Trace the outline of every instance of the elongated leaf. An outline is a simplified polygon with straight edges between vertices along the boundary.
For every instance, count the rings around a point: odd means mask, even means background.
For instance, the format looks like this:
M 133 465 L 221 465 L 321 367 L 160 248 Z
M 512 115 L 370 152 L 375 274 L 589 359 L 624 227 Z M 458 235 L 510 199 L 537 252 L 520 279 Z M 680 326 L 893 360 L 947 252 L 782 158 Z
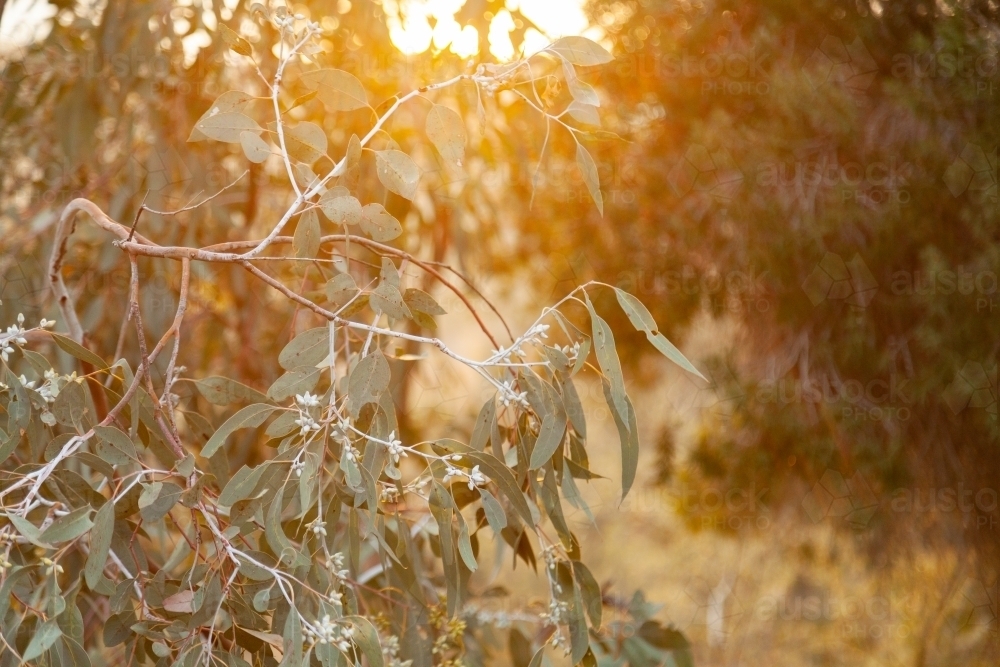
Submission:
M 388 389 L 390 381 L 390 368 L 381 350 L 377 350 L 360 361 L 350 376 L 348 384 L 348 392 L 352 417 L 357 418 L 363 406 L 369 403 L 377 403 L 381 394 Z
M 351 623 L 354 627 L 356 631 L 353 638 L 355 642 L 367 659 L 369 667 L 384 667 L 384 660 L 377 632 L 374 626 L 371 622 L 360 616 L 349 616 L 344 619 Z
M 92 509 L 89 505 L 77 509 L 57 519 L 44 530 L 39 537 L 40 541 L 50 544 L 56 544 L 73 540 L 90 530 L 93 525 L 90 516 Z
M 656 323 L 649 311 L 639 299 L 619 288 L 615 288 L 616 297 L 620 305 L 637 331 L 654 332 L 658 331 Z
M 603 217 L 603 197 L 601 192 L 597 166 L 589 152 L 584 148 L 582 144 L 577 143 L 576 159 L 585 183 L 600 213 Z
M 297 610 L 293 609 L 288 615 L 285 622 L 283 634 L 284 655 L 280 667 L 300 667 L 303 663 L 303 639 L 301 623 Z
M 220 34 L 226 44 L 235 52 L 245 56 L 252 56 L 252 48 L 249 42 L 234 31 L 224 24 L 219 25 Z
M 88 588 L 94 589 L 102 579 L 104 568 L 108 558 L 113 535 L 115 518 L 114 513 L 114 503 L 109 501 L 104 504 L 98 511 L 94 519 L 93 527 L 90 534 L 90 545 L 84 572 Z
M 51 619 L 43 623 L 37 628 L 22 656 L 24 662 L 35 660 L 42 656 L 62 635 L 62 631 L 57 623 L 56 619 Z
M 600 107 L 600 100 L 596 92 L 593 87 L 586 83 L 575 78 L 568 82 L 567 86 L 571 95 L 576 101 L 589 106 Z
M 244 131 L 240 133 L 240 143 L 245 155 L 247 159 L 254 163 L 263 163 L 271 154 L 271 148 L 262 138 L 253 132 L 249 131 Z
M 264 404 L 253 404 L 242 409 L 227 420 L 212 436 L 203 448 L 201 454 L 204 458 L 210 458 L 225 442 L 228 437 L 237 430 L 248 428 L 254 428 L 260 426 L 277 407 Z
M 298 335 L 281 350 L 278 360 L 280 365 L 285 371 L 304 366 L 313 366 L 327 356 L 329 352 L 329 332 L 327 326 L 310 329 Z
M 293 246 L 296 257 L 310 259 L 316 257 L 319 251 L 321 242 L 321 233 L 318 216 L 314 208 L 306 211 L 301 215 L 293 237 Z
M 646 335 L 648 340 L 666 357 L 686 370 L 696 375 L 700 378 L 707 381 L 704 377 L 678 349 L 665 337 L 660 333 L 653 334 L 647 331 Z
M 465 123 L 459 114 L 446 106 L 435 104 L 427 116 L 425 129 L 428 136 L 444 160 L 459 167 L 463 167 L 467 137 Z
M 250 117 L 240 112 L 221 113 L 205 118 L 197 123 L 196 128 L 208 138 L 227 143 L 241 143 L 241 133 L 246 132 L 258 134 L 264 130 Z
M 462 560 L 468 569 L 473 573 L 479 568 L 473 552 L 468 526 L 460 511 L 455 511 L 454 514 L 457 520 L 458 526 L 458 531 L 457 548 Z
M 309 89 L 318 91 L 318 97 L 330 111 L 348 111 L 368 107 L 367 96 L 362 83 L 353 74 L 335 69 L 322 69 L 303 74 L 300 81 Z
M 599 114 L 595 106 L 575 100 L 567 107 L 567 111 L 572 118 L 585 125 L 599 127 L 601 123 Z
M 614 59 L 608 51 L 595 42 L 587 38 L 579 36 L 568 36 L 558 40 L 549 46 L 546 50 L 557 54 L 574 65 L 589 66 L 604 64 L 610 62 Z
M 508 499 L 526 524 L 530 526 L 535 525 L 531 510 L 513 474 L 508 467 L 491 455 L 483 452 L 470 452 L 462 456 L 481 466 L 481 471 L 485 473 L 491 480 L 495 482 L 500 490 Z
M 56 333 L 49 333 L 56 344 L 67 353 L 76 358 L 92 365 L 97 369 L 103 369 L 108 367 L 107 363 L 97 355 L 71 339 Z
M 402 234 L 402 227 L 396 218 L 389 214 L 381 204 L 371 203 L 363 206 L 362 213 L 361 228 L 363 232 L 369 235 L 373 240 L 384 243 L 393 240 Z
M 626 497 L 635 479 L 637 470 L 639 449 L 638 434 L 635 412 L 630 400 L 626 395 L 625 399 L 627 416 L 624 420 L 620 417 L 614 409 L 610 410 L 619 433 L 622 455 L 622 501 Z M 609 404 L 613 402 L 611 385 L 605 380 L 601 380 L 605 396 Z
M 607 323 L 597 314 L 588 298 L 586 304 L 591 315 L 594 345 L 601 371 L 610 383 L 610 391 L 611 399 L 609 403 L 613 410 L 627 427 L 628 421 L 628 414 L 626 404 L 626 395 L 623 375 L 612 332 Z
M 407 154 L 397 150 L 384 150 L 376 152 L 376 168 L 379 179 L 388 190 L 411 201 L 417 192 L 420 175 L 420 169 Z
M 470 446 L 474 449 L 480 451 L 485 451 L 486 445 L 490 438 L 493 425 L 496 418 L 496 403 L 494 398 L 490 398 L 483 406 L 477 418 L 471 439 Z
M 194 382 L 200 394 L 213 405 L 226 406 L 235 403 L 248 401 L 261 402 L 266 401 L 267 397 L 262 393 L 248 386 L 229 378 L 218 376 L 213 376 Z
M 601 628 L 603 605 L 600 586 L 586 565 L 579 561 L 574 560 L 572 563 L 573 573 L 580 590 L 584 607 L 590 619 L 593 628 Z
M 502 506 L 495 496 L 486 489 L 478 488 L 482 499 L 482 504 L 488 523 L 495 533 L 499 535 L 502 530 L 507 527 L 507 518 Z
M 283 403 L 295 395 L 311 391 L 317 386 L 322 370 L 315 365 L 309 366 L 301 366 L 289 371 L 277 379 L 269 388 L 267 394 L 274 401 Z
M 566 422 L 553 412 L 544 417 L 537 440 L 531 454 L 529 469 L 535 470 L 547 463 L 562 442 L 566 428 Z

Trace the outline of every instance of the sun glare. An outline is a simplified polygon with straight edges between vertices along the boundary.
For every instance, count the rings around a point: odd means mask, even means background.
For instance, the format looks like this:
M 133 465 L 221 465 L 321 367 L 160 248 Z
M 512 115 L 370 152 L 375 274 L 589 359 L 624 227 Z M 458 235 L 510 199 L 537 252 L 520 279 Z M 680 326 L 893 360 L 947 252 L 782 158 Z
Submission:
M 478 52 L 478 31 L 472 26 L 462 27 L 454 18 L 457 11 L 465 4 L 465 0 L 382 0 L 393 44 L 403 53 L 414 54 L 423 52 L 432 47 L 436 50 L 448 50 L 462 57 L 470 57 Z M 552 39 L 571 34 L 585 34 L 593 30 L 588 21 L 582 7 L 584 0 L 507 0 L 509 10 L 518 10 L 542 30 L 529 28 L 524 35 L 524 49 L 526 53 L 532 53 L 545 47 Z M 491 53 L 500 60 L 509 60 L 517 56 L 510 38 L 510 32 L 516 28 L 511 12 L 504 8 L 490 22 L 488 38 Z

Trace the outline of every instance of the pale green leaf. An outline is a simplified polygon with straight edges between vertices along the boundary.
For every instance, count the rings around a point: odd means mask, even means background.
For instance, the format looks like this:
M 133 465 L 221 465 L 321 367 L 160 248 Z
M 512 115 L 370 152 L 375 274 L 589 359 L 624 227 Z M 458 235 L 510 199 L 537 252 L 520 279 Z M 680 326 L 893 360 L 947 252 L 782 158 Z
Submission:
M 597 166 L 589 152 L 579 143 L 577 143 L 577 149 L 576 160 L 586 185 L 600 213 L 603 217 L 603 197 L 601 192 Z
M 368 106 L 367 95 L 361 82 L 352 74 L 336 69 L 321 69 L 303 74 L 300 81 L 309 89 L 318 91 L 319 98 L 330 111 L 350 111 Z
M 420 169 L 408 155 L 398 150 L 384 150 L 376 152 L 376 169 L 379 179 L 388 190 L 408 200 L 412 200 L 416 193 L 420 177 Z

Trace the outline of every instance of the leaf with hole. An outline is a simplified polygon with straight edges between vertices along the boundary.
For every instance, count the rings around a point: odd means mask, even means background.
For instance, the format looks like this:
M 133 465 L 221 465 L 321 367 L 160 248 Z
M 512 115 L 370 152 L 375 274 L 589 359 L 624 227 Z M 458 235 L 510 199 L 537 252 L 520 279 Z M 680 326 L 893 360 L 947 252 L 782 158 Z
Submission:
M 252 48 L 249 42 L 230 28 L 224 24 L 219 24 L 219 28 L 220 34 L 224 42 L 235 52 L 244 56 L 252 57 Z

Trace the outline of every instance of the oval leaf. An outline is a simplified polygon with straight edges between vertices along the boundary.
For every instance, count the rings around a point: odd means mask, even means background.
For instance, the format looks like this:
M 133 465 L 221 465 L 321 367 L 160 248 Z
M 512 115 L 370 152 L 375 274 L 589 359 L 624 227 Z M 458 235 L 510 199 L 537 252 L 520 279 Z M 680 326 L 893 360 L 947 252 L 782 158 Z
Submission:
M 350 73 L 335 69 L 323 69 L 305 73 L 301 78 L 302 83 L 311 90 L 318 90 L 318 97 L 330 111 L 350 111 L 368 106 L 366 93 L 360 81 Z
M 250 117 L 240 112 L 229 112 L 221 113 L 205 118 L 198 122 L 196 128 L 208 138 L 228 143 L 241 143 L 241 133 L 248 132 L 258 134 L 264 130 Z
M 557 54 L 574 65 L 590 66 L 605 64 L 614 60 L 609 52 L 597 43 L 587 38 L 579 36 L 570 36 L 559 39 L 549 46 L 546 50 Z
M 372 203 L 364 206 L 362 212 L 361 229 L 374 240 L 383 243 L 393 240 L 402 234 L 402 227 L 396 218 L 389 214 L 381 204 Z
M 385 150 L 376 152 L 376 166 L 379 179 L 386 188 L 405 199 L 412 200 L 416 193 L 420 176 L 420 169 L 407 154 L 397 150 Z
M 444 160 L 459 167 L 463 166 L 467 138 L 465 124 L 460 115 L 446 106 L 435 104 L 427 116 L 425 127 L 426 133 Z

